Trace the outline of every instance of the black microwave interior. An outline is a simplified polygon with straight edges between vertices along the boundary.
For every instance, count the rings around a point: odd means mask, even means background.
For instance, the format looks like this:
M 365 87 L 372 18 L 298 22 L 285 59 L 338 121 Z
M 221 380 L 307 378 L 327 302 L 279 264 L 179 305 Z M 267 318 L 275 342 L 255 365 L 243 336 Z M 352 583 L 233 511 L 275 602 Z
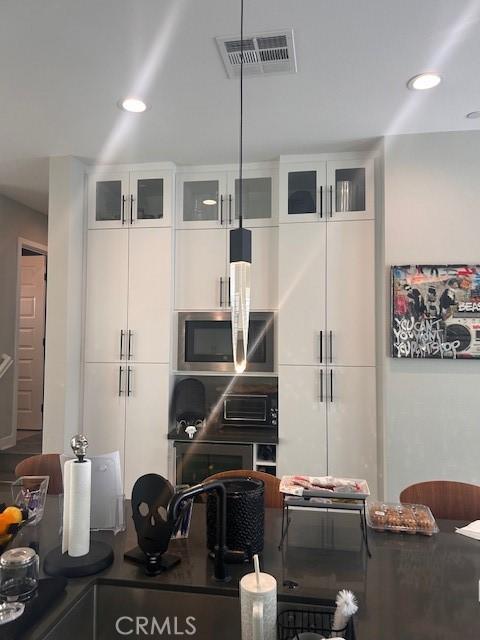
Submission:
M 232 336 L 232 326 L 230 320 L 185 320 L 185 362 L 218 362 L 233 363 Z M 248 350 L 248 362 L 253 363 L 264 363 L 266 359 L 265 320 L 250 319 L 249 325 Z

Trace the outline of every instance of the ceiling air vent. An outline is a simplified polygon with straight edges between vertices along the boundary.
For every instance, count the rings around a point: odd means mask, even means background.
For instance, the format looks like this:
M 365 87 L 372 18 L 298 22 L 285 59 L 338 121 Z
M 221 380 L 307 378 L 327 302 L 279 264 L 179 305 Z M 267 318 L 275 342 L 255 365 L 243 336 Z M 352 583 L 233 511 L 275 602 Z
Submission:
M 248 76 L 281 73 L 293 73 L 297 72 L 293 34 L 293 30 L 282 30 L 282 31 L 251 35 L 245 36 L 243 41 L 244 59 L 244 75 Z M 217 37 L 216 41 L 229 78 L 236 78 L 240 75 L 241 52 L 241 41 L 239 37 Z

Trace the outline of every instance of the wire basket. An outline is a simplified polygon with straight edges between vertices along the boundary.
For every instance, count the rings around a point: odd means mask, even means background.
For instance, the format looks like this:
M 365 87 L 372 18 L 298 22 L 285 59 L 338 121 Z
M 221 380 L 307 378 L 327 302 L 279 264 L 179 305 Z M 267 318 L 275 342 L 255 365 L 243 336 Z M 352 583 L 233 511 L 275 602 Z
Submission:
M 332 605 L 327 605 L 318 607 L 314 610 L 299 609 L 293 610 L 287 610 L 279 614 L 277 621 L 277 634 L 278 640 L 297 640 L 299 634 L 306 632 L 316 633 L 326 638 L 331 638 L 334 631 L 336 636 L 349 640 L 355 640 L 355 634 L 353 617 L 350 619 L 346 627 L 342 629 L 333 629 L 333 623 L 335 608 L 334 602 Z

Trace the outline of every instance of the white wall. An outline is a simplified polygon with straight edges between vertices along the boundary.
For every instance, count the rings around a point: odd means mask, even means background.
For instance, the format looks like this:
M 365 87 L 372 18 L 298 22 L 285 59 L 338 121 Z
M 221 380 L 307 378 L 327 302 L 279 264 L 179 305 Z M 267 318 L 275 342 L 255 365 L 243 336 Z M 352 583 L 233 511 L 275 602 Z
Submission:
M 71 436 L 78 432 L 80 423 L 81 363 L 83 288 L 84 216 L 84 166 L 78 159 L 71 157 L 50 158 L 48 231 L 49 243 L 49 271 L 47 293 L 45 382 L 43 452 L 58 452 L 69 451 L 69 441 Z
M 0 195 L 0 353 L 6 353 L 15 358 L 15 330 L 17 299 L 17 262 L 18 238 L 21 237 L 39 244 L 47 245 L 47 219 L 45 215 L 10 199 Z M 13 416 L 14 398 L 14 367 L 12 366 L 1 380 L 0 385 L 0 440 L 1 446 L 11 446 L 11 441 L 4 438 L 11 433 Z
M 397 499 L 402 488 L 414 482 L 432 479 L 450 479 L 480 484 L 480 361 L 401 360 L 389 358 L 389 267 L 396 264 L 445 263 L 480 263 L 480 131 L 470 132 L 412 135 L 388 137 L 385 141 L 385 305 L 385 333 L 383 363 L 386 498 Z

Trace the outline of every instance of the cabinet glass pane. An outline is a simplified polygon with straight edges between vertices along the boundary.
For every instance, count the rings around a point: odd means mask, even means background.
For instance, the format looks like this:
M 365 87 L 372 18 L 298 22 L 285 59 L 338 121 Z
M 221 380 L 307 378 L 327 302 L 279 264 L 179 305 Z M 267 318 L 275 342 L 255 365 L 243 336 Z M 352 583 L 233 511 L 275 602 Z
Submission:
M 183 195 L 183 221 L 212 221 L 218 219 L 219 181 L 215 180 L 210 180 L 206 181 L 188 181 L 184 182 Z
M 301 214 L 316 213 L 317 209 L 317 173 L 314 169 L 313 171 L 303 171 L 289 172 L 288 177 L 288 214 Z
M 121 180 L 111 180 L 109 181 L 100 181 L 96 183 L 96 201 L 95 208 L 96 212 L 95 217 L 97 221 L 121 220 L 122 196 L 122 185 Z
M 245 219 L 259 219 L 272 217 L 272 179 L 269 177 L 261 178 L 247 178 L 243 179 L 243 215 Z M 240 179 L 235 179 L 235 217 L 239 219 L 239 197 Z
M 364 211 L 366 207 L 365 200 L 365 187 L 366 183 L 365 172 L 365 168 L 351 168 L 347 169 L 336 169 L 335 174 L 336 212 Z
M 140 179 L 137 183 L 137 219 L 159 219 L 163 218 L 163 179 Z

